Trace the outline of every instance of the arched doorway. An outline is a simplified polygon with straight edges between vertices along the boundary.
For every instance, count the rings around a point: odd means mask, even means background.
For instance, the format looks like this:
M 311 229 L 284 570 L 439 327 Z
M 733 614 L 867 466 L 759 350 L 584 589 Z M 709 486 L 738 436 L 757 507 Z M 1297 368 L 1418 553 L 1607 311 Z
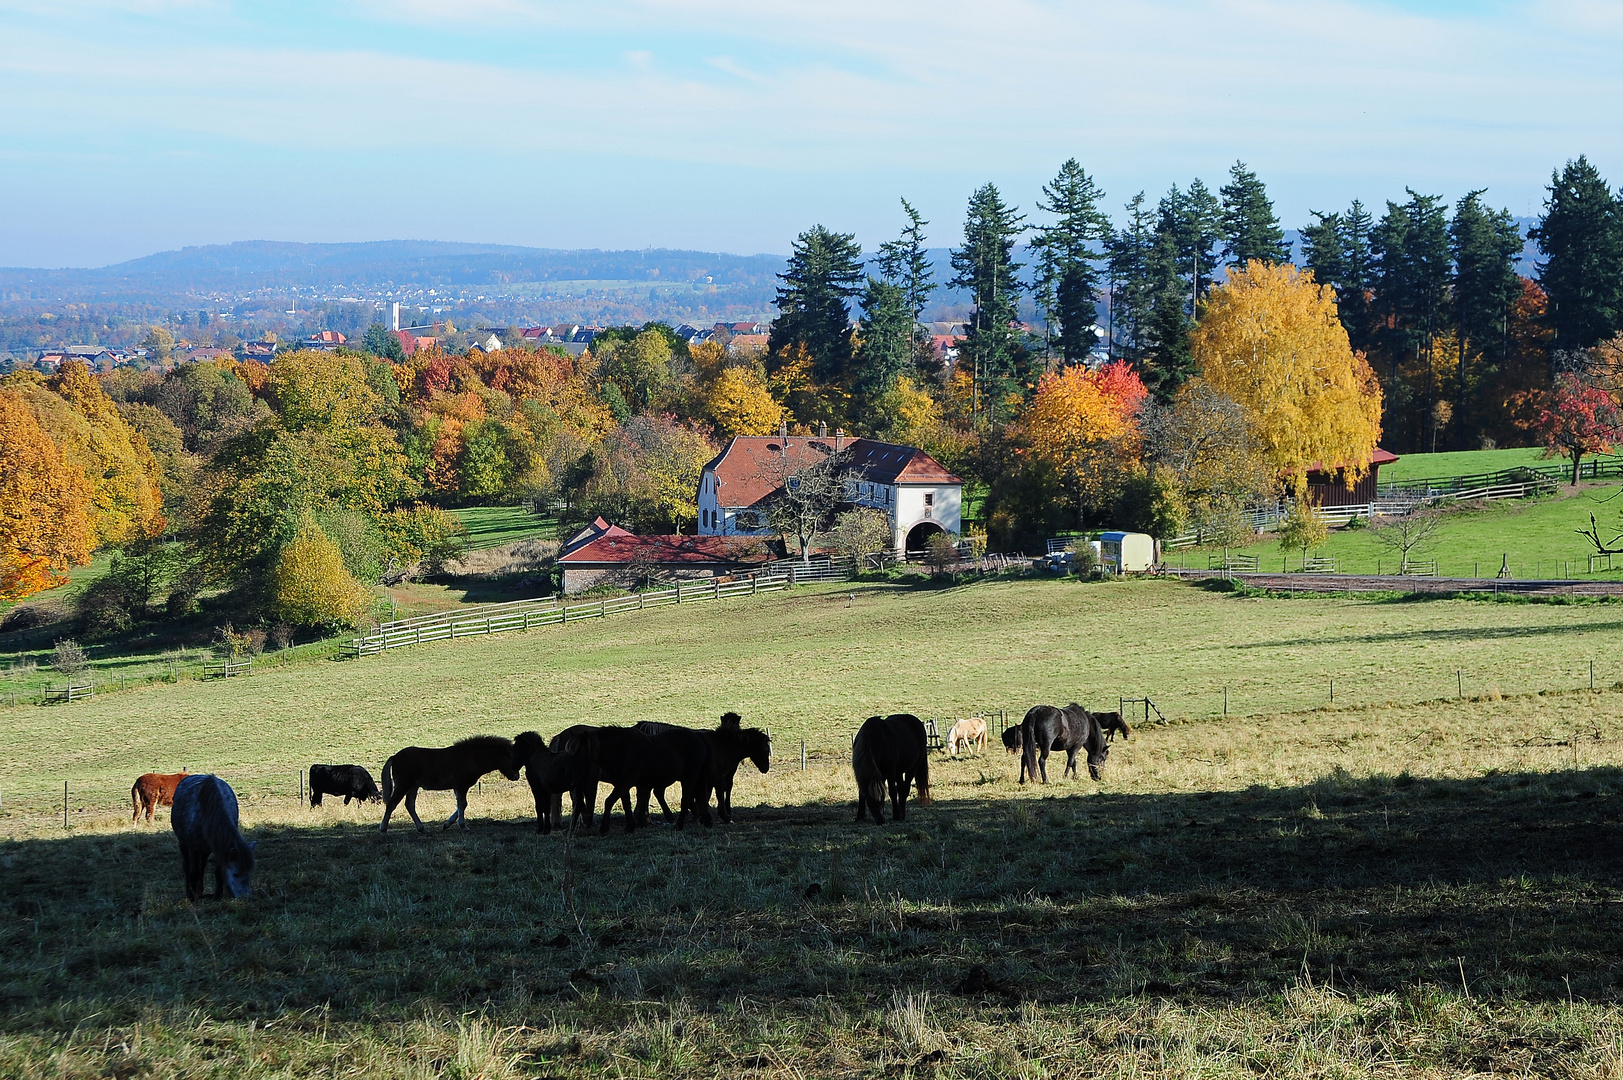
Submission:
M 935 521 L 926 520 L 920 522 L 911 528 L 907 535 L 904 550 L 909 553 L 924 551 L 931 537 L 937 534 L 944 534 L 945 530 Z

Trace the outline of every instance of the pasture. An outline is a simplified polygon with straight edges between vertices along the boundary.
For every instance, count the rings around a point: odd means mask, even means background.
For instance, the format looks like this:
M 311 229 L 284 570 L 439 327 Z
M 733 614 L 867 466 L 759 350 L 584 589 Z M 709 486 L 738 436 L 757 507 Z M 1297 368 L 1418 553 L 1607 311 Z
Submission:
M 926 1076 L 1503 1074 L 1616 1077 L 1623 1068 L 1618 992 L 1623 718 L 1617 606 L 1239 598 L 1166 582 L 1013 581 L 946 589 L 820 588 L 266 672 L 253 678 L 136 690 L 68 708 L 0 709 L 0 1073 L 22 1076 Z M 470 734 L 655 719 L 709 726 L 726 707 L 774 733 L 772 772 L 739 771 L 734 826 L 537 837 L 527 788 L 491 775 L 469 805 L 470 831 L 376 834 L 377 806 L 297 805 L 295 770 L 314 761 L 356 761 L 375 769 L 391 750 Z M 1013 758 L 931 759 L 934 799 L 899 826 L 853 826 L 855 794 L 845 755 L 859 719 L 878 710 L 943 715 L 1075 698 L 1100 707 L 1147 692 L 1169 717 L 1115 744 L 1103 778 L 1018 788 Z M 235 785 L 259 860 L 251 901 L 186 906 L 168 824 L 129 826 L 128 784 L 139 771 L 207 766 Z M 424 795 L 424 819 L 450 814 L 449 794 Z M 61 779 L 72 779 L 68 831 L 61 824 Z
M 483 506 L 458 508 L 450 512 L 468 529 L 466 540 L 470 551 L 483 550 L 535 537 L 550 539 L 556 537 L 557 519 L 532 514 L 522 506 Z

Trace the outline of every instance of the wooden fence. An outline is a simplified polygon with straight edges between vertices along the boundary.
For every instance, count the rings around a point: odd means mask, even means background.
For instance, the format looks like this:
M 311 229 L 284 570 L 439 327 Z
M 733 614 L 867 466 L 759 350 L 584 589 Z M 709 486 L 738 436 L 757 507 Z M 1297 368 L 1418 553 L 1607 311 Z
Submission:
M 720 577 L 676 583 L 672 588 L 570 604 L 553 597 L 491 605 L 468 611 L 443 612 L 379 625 L 377 630 L 353 640 L 357 658 L 405 646 L 547 626 L 672 605 L 784 591 L 795 585 L 850 580 L 854 570 L 848 559 L 823 559 L 805 563 L 784 560 L 750 576 Z
M 53 702 L 71 703 L 78 700 L 88 700 L 94 697 L 94 683 L 84 684 L 76 684 L 70 683 L 62 689 L 51 689 L 46 692 L 45 701 Z

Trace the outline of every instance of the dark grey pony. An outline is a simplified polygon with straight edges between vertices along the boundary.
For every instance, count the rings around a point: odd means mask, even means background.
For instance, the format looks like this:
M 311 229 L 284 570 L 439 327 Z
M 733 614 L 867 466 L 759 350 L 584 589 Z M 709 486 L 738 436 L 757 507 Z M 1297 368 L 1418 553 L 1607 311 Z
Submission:
M 905 821 L 909 789 L 916 783 L 919 803 L 927 805 L 930 801 L 927 739 L 922 721 L 910 714 L 893 714 L 885 717 L 874 716 L 865 721 L 853 741 L 852 762 L 859 798 L 855 821 L 860 822 L 869 810 L 876 824 L 884 824 L 883 804 L 888 790 L 894 821 Z
M 1005 743 L 1011 752 L 1020 752 L 1022 757 L 1020 783 L 1039 778 L 1047 784 L 1046 761 L 1051 750 L 1064 750 L 1067 755 L 1067 765 L 1062 775 L 1077 776 L 1077 752 L 1085 749 L 1090 776 L 1097 781 L 1109 755 L 1109 743 L 1117 732 L 1127 739 L 1131 731 L 1118 713 L 1092 713 L 1074 702 L 1063 709 L 1046 705 L 1037 705 L 1028 711 L 1020 726 L 1018 739 L 1010 739 L 1005 732 Z
M 244 899 L 250 895 L 255 845 L 244 838 L 239 830 L 238 804 L 233 788 L 214 775 L 200 774 L 186 776 L 176 788 L 171 816 L 172 827 L 179 841 L 187 899 L 194 902 L 202 898 L 204 873 L 211 854 L 215 860 L 216 900 L 228 895 Z

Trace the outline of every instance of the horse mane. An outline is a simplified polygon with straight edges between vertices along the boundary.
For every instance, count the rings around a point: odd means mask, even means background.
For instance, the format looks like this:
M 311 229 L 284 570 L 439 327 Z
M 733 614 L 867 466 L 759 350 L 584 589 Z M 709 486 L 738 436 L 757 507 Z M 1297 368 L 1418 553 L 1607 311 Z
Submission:
M 512 740 L 515 756 L 526 762 L 538 751 L 546 748 L 546 742 L 536 731 L 527 731 L 519 734 Z
M 721 732 L 736 732 L 740 730 L 741 724 L 741 716 L 737 712 L 729 711 L 722 714 L 717 730 Z
M 885 777 L 874 755 L 869 734 L 869 725 L 883 720 L 880 716 L 870 717 L 859 730 L 853 742 L 852 751 L 852 762 L 853 772 L 860 789 L 869 792 L 876 802 L 883 803 L 885 796 Z
M 513 743 L 505 737 L 492 735 L 479 735 L 462 739 L 453 744 L 455 748 L 477 749 L 502 749 L 511 750 Z

